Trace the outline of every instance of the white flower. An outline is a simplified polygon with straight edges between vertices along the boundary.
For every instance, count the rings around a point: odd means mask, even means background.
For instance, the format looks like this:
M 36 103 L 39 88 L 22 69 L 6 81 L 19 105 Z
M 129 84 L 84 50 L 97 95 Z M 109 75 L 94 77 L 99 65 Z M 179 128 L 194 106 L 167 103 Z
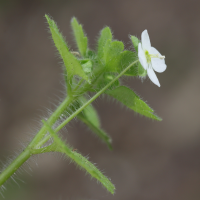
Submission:
M 154 71 L 155 69 L 155 71 L 160 73 L 165 71 L 167 66 L 166 67 L 165 60 L 165 56 L 163 56 L 153 47 L 151 47 L 150 39 L 148 34 L 147 30 L 144 30 L 141 35 L 141 43 L 139 43 L 138 48 L 138 54 L 139 60 L 144 69 L 147 70 L 147 73 L 151 81 L 155 84 L 160 87 L 160 84 L 158 79 Z

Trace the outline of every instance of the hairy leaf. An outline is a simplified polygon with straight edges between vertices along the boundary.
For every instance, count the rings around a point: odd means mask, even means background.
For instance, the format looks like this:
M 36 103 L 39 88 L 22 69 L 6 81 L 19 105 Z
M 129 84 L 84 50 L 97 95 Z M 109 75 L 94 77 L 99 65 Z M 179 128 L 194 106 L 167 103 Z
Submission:
M 111 31 L 109 27 L 105 27 L 101 32 L 100 38 L 98 40 L 98 51 L 97 55 L 99 60 L 101 60 L 103 58 L 104 54 L 104 47 L 108 40 L 112 41 L 110 40 L 112 40 L 112 35 Z
M 115 41 L 111 42 L 111 40 L 108 40 L 105 45 L 104 48 L 104 55 L 103 59 L 105 63 L 106 71 L 112 71 L 116 72 L 117 70 L 116 66 L 114 65 L 117 63 L 118 63 L 120 58 L 119 57 L 121 53 L 124 49 L 124 47 L 123 43 L 119 41 Z
M 109 60 L 108 64 L 106 64 L 107 68 L 106 66 L 107 71 L 120 73 L 123 70 L 133 62 L 137 59 L 137 58 L 135 54 L 136 53 L 126 50 L 122 52 L 115 56 L 113 56 L 113 58 Z M 123 75 L 130 76 L 137 76 L 138 74 L 137 64 L 133 66 Z
M 100 127 L 100 122 L 98 114 L 94 107 L 93 108 L 92 104 L 89 105 L 85 108 L 81 114 L 82 114 L 93 124 L 98 127 Z M 87 102 L 87 99 L 85 97 L 81 96 L 80 98 L 79 96 L 79 101 L 81 105 L 82 105 Z
M 97 80 L 94 87 L 94 91 L 93 89 L 92 92 L 96 92 L 100 90 L 104 87 L 116 77 L 116 75 L 109 72 L 102 74 L 100 78 L 99 77 L 98 82 Z M 118 86 L 120 85 L 120 84 L 119 80 L 115 81 L 108 89 L 113 89 Z
M 120 56 L 120 61 L 119 59 L 118 65 L 116 64 L 117 67 L 119 72 L 121 72 L 123 70 L 128 66 L 135 61 L 136 61 L 137 57 L 135 54 L 135 52 L 130 51 L 126 50 L 122 52 Z M 134 65 L 123 75 L 132 76 L 136 76 L 138 75 L 137 66 L 138 65 Z
M 82 68 L 81 64 L 79 62 L 76 58 L 69 50 L 66 43 L 55 22 L 53 20 L 52 21 L 48 15 L 45 15 L 46 18 L 48 22 L 52 36 L 54 42 L 62 58 L 66 68 L 67 74 L 67 78 L 69 82 L 73 76 L 73 75 L 77 75 L 88 81 L 89 81 L 87 76 Z
M 107 133 L 100 128 L 100 122 L 97 111 L 96 111 L 94 107 L 91 104 L 89 105 L 82 111 L 83 112 L 78 114 L 78 118 L 88 126 L 92 131 L 108 145 L 109 149 L 112 149 L 112 145 L 111 144 L 112 140 L 111 139 L 107 134 Z M 83 104 L 88 101 L 87 100 L 85 97 L 80 97 L 79 100 L 81 104 Z
M 122 103 L 129 108 L 140 114 L 155 120 L 161 121 L 162 119 L 153 113 L 154 111 L 143 101 L 130 89 L 124 86 L 120 86 L 114 89 L 115 90 L 110 90 L 106 91 L 107 94 L 113 97 Z
M 122 42 L 118 41 L 115 41 L 111 42 L 111 40 L 108 40 L 105 45 L 104 48 L 104 55 L 103 59 L 105 67 L 105 71 L 110 72 L 120 73 L 126 67 L 137 59 L 137 57 L 135 53 L 130 51 L 122 51 L 124 50 L 124 46 Z M 124 75 L 130 76 L 134 76 L 138 75 L 137 66 L 135 65 L 129 69 Z
M 112 146 L 111 144 L 112 140 L 111 139 L 104 130 L 103 130 L 99 127 L 94 125 L 88 118 L 83 115 L 79 114 L 81 115 L 78 115 L 78 118 L 88 126 L 97 136 L 105 142 L 110 150 L 112 150 Z
M 83 57 L 85 57 L 87 52 L 88 41 L 86 35 L 85 37 L 84 32 L 82 28 L 82 25 L 78 23 L 77 19 L 74 16 L 71 21 L 71 24 L 75 38 L 77 46 L 79 50 L 79 51 Z
M 140 41 L 137 37 L 133 36 L 130 37 L 134 47 L 137 53 L 138 53 L 138 46 L 140 42 Z
M 58 147 L 57 151 L 60 152 L 64 153 L 82 169 L 86 170 L 91 176 L 91 177 L 95 178 L 112 194 L 114 194 L 115 188 L 114 186 L 107 177 L 103 175 L 103 173 L 99 171 L 95 165 L 93 164 L 86 158 L 79 153 L 75 151 L 62 141 L 62 140 L 53 130 L 44 120 L 43 122 L 49 132 L 53 138 Z

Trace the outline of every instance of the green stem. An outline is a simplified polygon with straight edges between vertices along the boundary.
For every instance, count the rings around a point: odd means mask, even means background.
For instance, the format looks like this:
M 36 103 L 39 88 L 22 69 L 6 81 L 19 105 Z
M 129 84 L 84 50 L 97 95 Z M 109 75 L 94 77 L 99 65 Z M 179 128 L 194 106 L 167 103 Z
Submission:
M 72 79 L 69 78 L 69 81 L 67 81 L 67 93 L 68 97 L 71 97 L 72 93 L 72 90 L 71 85 Z
M 44 146 L 44 142 L 40 142 L 46 133 L 47 132 L 45 127 L 44 125 L 33 139 L 25 150 L 8 166 L 0 175 L 0 185 L 2 185 L 8 178 L 14 174 L 19 167 L 26 161 L 29 159 L 32 154 L 39 153 L 39 150 L 37 153 L 37 149 L 39 149 L 43 144 Z M 72 101 L 72 99 L 68 97 L 61 103 L 61 104 L 57 109 L 51 116 L 48 120 L 48 123 L 52 125 L 53 125 L 60 116 L 64 111 L 66 108 Z M 40 148 L 40 154 L 42 150 Z M 33 150 L 36 149 L 35 151 Z
M 57 146 L 55 142 L 52 143 L 52 144 L 46 147 L 41 148 L 37 149 L 31 149 L 31 153 L 34 154 L 39 154 L 49 152 L 55 152 L 57 150 Z
M 29 159 L 32 154 L 35 154 L 40 153 L 41 150 L 36 150 L 42 147 L 51 137 L 50 135 L 44 137 L 47 131 L 45 126 L 43 126 L 24 151 L 0 174 L 0 185 L 2 185 L 8 178 L 14 174 L 19 167 L 27 160 Z M 103 88 L 87 102 L 81 107 L 76 111 L 62 123 L 55 129 L 55 132 L 57 132 L 61 129 L 70 121 L 76 116 L 91 103 L 100 95 L 107 89 L 117 80 L 131 67 L 138 62 L 138 60 L 132 63 L 117 76 L 107 85 Z M 72 103 L 75 98 L 70 95 L 66 98 L 56 110 L 50 117 L 47 121 L 47 123 L 51 126 L 54 124 L 67 107 Z
M 84 79 L 81 79 L 74 89 L 73 92 L 77 92 L 76 91 L 79 87 L 84 81 Z
M 75 117 L 82 111 L 90 104 L 107 89 L 117 80 L 128 70 L 135 64 L 140 60 L 136 60 L 136 61 L 132 63 L 127 67 L 119 74 L 108 84 L 97 93 L 89 100 L 82 106 L 78 109 L 64 121 L 55 129 L 55 132 L 58 132 L 60 130 Z
M 60 104 L 60 105 L 56 110 L 50 117 L 48 120 L 48 123 L 52 125 L 51 126 L 53 125 L 64 111 L 72 102 L 75 99 L 68 97 Z M 29 147 L 34 148 L 39 148 L 43 145 L 45 144 L 40 142 L 45 135 L 47 131 L 46 130 L 45 126 L 43 126 L 38 133 L 34 138 L 29 145 Z
M 17 169 L 28 159 L 29 159 L 32 154 L 30 150 L 29 149 L 25 149 L 10 165 L 0 174 L 0 185 L 1 185 L 13 174 L 14 174 Z
M 87 89 L 91 87 L 97 80 L 101 74 L 102 72 L 103 74 L 104 69 L 102 70 L 103 69 L 99 70 L 96 73 L 95 79 L 93 80 L 91 84 L 87 83 L 82 87 L 80 88 L 78 87 L 83 83 L 84 79 L 81 79 L 73 91 L 74 95 L 75 93 L 79 94 L 78 96 L 83 93 L 87 91 Z M 51 137 L 51 135 L 47 135 L 47 136 L 43 138 L 43 139 L 39 141 L 38 146 L 39 147 L 46 143 Z M 77 91 L 78 89 L 81 89 L 81 91 Z M 72 96 L 75 98 L 75 95 Z M 46 128 L 44 127 L 43 127 L 44 129 Z
M 84 94 L 86 92 L 94 85 L 105 70 L 104 68 L 102 69 L 95 69 L 97 70 L 93 73 L 95 74 L 94 78 L 91 83 L 87 83 L 84 85 L 82 86 L 84 87 L 78 88 L 76 93 L 80 95 Z

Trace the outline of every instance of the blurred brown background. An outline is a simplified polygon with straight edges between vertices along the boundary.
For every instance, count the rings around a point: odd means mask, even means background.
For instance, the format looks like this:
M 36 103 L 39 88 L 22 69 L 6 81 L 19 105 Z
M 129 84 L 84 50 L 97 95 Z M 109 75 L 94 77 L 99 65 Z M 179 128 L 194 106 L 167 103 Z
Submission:
M 2 166 L 8 162 L 7 158 L 20 151 L 34 135 L 39 128 L 38 121 L 48 115 L 60 101 L 59 96 L 63 97 L 64 90 L 61 65 L 47 30 L 47 25 L 43 15 L 49 14 L 54 18 L 72 48 L 75 49 L 70 27 L 70 19 L 75 15 L 82 24 L 89 38 L 90 47 L 94 48 L 100 30 L 106 25 L 110 26 L 114 33 L 115 38 L 126 43 L 126 48 L 130 48 L 129 34 L 140 36 L 144 29 L 148 30 L 152 45 L 166 56 L 167 71 L 158 75 L 161 85 L 160 89 L 147 78 L 143 83 L 138 79 L 123 80 L 155 109 L 156 113 L 163 118 L 163 122 L 155 122 L 137 115 L 106 99 L 101 98 L 93 104 L 100 113 L 103 128 L 112 136 L 114 149 L 111 153 L 105 145 L 90 133 L 85 126 L 74 120 L 66 129 L 65 135 L 72 145 L 85 155 L 89 155 L 91 161 L 97 164 L 113 182 L 116 187 L 116 194 L 112 196 L 86 174 L 57 154 L 46 154 L 34 158 L 19 171 L 18 180 L 19 186 L 11 179 L 6 185 L 7 191 L 3 193 L 6 199 L 13 200 L 78 200 L 123 200 L 200 200 L 200 94 L 199 90 L 200 78 L 200 1 L 164 0 L 155 1 L 117 0 L 42 0 L 38 1 L 18 0 L 0 0 L 0 155 Z

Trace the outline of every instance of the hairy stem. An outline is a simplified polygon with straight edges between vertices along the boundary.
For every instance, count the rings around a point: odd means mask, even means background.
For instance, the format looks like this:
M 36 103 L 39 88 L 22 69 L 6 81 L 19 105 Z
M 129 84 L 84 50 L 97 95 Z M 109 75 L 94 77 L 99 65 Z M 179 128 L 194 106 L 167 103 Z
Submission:
M 56 110 L 50 117 L 48 120 L 48 123 L 52 125 L 51 126 L 54 124 L 65 110 L 72 102 L 75 99 L 68 97 L 60 104 L 60 105 Z M 47 131 L 46 130 L 45 126 L 43 126 L 34 138 L 29 145 L 30 147 L 35 148 L 40 148 L 43 144 L 44 146 L 44 143 L 40 143 L 40 142 L 45 135 Z
M 39 149 L 51 138 L 50 134 L 45 137 L 45 135 L 47 132 L 45 125 L 44 125 L 30 143 L 24 151 L 0 174 L 0 185 L 1 185 L 11 176 L 12 176 L 21 165 L 30 158 L 31 155 L 35 154 L 42 153 L 43 148 Z M 127 67 L 117 76 L 108 84 L 97 93 L 89 100 L 64 121 L 55 129 L 55 132 L 57 132 L 61 129 L 75 117 L 91 103 L 107 89 L 117 80 L 128 70 L 135 64 L 139 61 L 138 60 L 132 63 Z M 47 123 L 51 126 L 56 122 L 61 115 L 66 109 L 75 99 L 76 97 L 69 95 L 60 105 L 47 121 Z M 86 89 L 83 86 L 81 93 Z M 50 151 L 47 149 L 44 152 Z
M 14 174 L 17 169 L 27 160 L 29 159 L 31 155 L 32 155 L 30 150 L 27 148 L 11 163 L 0 175 L 0 185 L 2 185 L 10 176 Z
M 17 169 L 26 161 L 30 158 L 31 155 L 35 153 L 34 150 L 32 153 L 31 149 L 39 149 L 44 143 L 40 141 L 44 138 L 44 136 L 46 133 L 47 132 L 45 127 L 44 125 L 30 143 L 26 149 L 9 165 L 0 175 L 0 185 L 2 185 L 8 178 L 14 174 Z M 68 97 L 67 97 L 56 110 L 50 117 L 48 120 L 48 123 L 52 125 L 53 125 L 64 111 L 70 104 L 72 101 L 72 99 Z
M 139 61 L 137 59 L 136 61 L 132 63 L 127 67 L 117 76 L 108 84 L 97 93 L 89 100 L 82 106 L 71 115 L 64 121 L 55 129 L 55 132 L 58 132 L 60 130 L 75 117 L 82 111 L 90 104 L 107 89 L 117 80 L 128 70 L 135 64 Z

